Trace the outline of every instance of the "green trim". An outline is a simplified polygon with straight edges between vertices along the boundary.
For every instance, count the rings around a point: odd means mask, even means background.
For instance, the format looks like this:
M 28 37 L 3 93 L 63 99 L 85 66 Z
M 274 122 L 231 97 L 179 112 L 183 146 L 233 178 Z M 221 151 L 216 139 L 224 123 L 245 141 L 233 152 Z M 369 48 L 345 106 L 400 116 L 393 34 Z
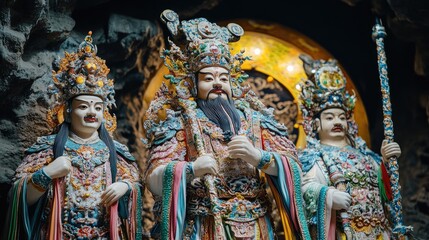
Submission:
M 172 197 L 172 188 L 174 180 L 174 170 L 177 163 L 178 162 L 172 162 L 168 163 L 165 169 L 163 177 L 162 205 L 161 222 L 161 239 L 169 239 L 170 231 L 170 212 Z
M 326 196 L 328 188 L 329 187 L 325 186 L 320 190 L 318 202 L 317 221 L 317 239 L 327 239 L 326 237 L 325 226 L 326 222 L 325 224 L 326 209 L 325 206 Z
M 382 203 L 383 204 L 387 202 L 388 202 L 388 198 L 386 192 L 384 184 L 382 177 L 382 172 L 381 167 L 380 167 L 377 172 L 377 176 L 379 189 L 379 192 Z
M 290 164 L 292 168 L 293 176 L 293 182 L 295 190 L 294 192 L 295 194 L 294 198 L 295 200 L 295 205 L 297 209 L 299 225 L 300 225 L 302 234 L 303 234 L 303 239 L 311 239 L 311 238 L 307 223 L 303 206 L 304 206 L 301 189 L 301 182 L 300 171 L 298 165 L 294 160 L 290 161 L 288 157 L 287 160 Z
M 138 240 L 142 240 L 143 231 L 142 220 L 142 207 L 143 207 L 141 190 L 139 184 L 134 184 L 134 186 L 136 189 L 137 193 L 137 197 L 136 216 L 137 226 L 135 239 Z

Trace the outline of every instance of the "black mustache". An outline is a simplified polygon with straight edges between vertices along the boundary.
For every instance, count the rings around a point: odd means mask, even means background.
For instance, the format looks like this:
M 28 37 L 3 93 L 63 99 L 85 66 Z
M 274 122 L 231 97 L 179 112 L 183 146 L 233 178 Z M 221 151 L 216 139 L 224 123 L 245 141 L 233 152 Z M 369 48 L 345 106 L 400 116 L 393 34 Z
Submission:
M 334 124 L 333 128 L 331 129 L 338 128 L 340 128 L 343 132 L 345 129 L 345 127 L 341 124 Z
M 223 89 L 219 88 L 215 88 L 211 90 L 210 90 L 206 97 L 206 100 L 208 100 L 210 94 L 212 93 L 217 94 L 217 93 L 215 92 L 220 91 L 224 94 L 227 95 L 227 96 L 229 100 L 229 96 L 228 95 Z
M 210 90 L 209 94 L 212 93 L 219 91 L 220 91 L 225 94 L 227 93 L 222 89 L 220 88 L 216 88 L 211 90 Z
M 94 118 L 95 118 L 98 123 L 98 117 L 97 119 L 96 115 L 87 115 L 83 117 L 85 118 L 83 119 Z

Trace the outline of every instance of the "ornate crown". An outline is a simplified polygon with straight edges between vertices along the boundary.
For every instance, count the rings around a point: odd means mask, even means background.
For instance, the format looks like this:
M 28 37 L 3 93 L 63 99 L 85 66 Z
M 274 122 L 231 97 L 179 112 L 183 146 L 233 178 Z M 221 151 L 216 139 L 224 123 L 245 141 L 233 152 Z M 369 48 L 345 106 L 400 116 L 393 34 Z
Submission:
M 188 98 L 196 95 L 195 74 L 201 69 L 208 66 L 216 66 L 223 67 L 229 70 L 231 74 L 231 82 L 233 95 L 237 97 L 241 96 L 243 92 L 239 85 L 240 85 L 248 75 L 242 74 L 241 66 L 244 61 L 251 58 L 243 56 L 244 50 L 233 56 L 232 57 L 228 44 L 230 42 L 238 41 L 240 37 L 244 34 L 244 30 L 238 24 L 232 23 L 228 24 L 227 27 L 221 27 L 214 23 L 209 22 L 206 18 L 200 18 L 179 22 L 178 14 L 171 10 L 164 10 L 161 15 L 161 20 L 165 23 L 176 42 L 169 40 L 170 48 L 163 51 L 164 64 L 170 70 L 170 74 L 165 76 L 172 84 L 176 85 L 177 95 L 181 98 Z
M 312 135 L 313 134 L 313 118 L 319 114 L 322 111 L 329 108 L 342 108 L 346 113 L 348 121 L 351 121 L 352 116 L 356 100 L 355 94 L 351 95 L 346 91 L 346 79 L 338 65 L 336 60 L 332 59 L 326 60 L 314 60 L 309 56 L 301 53 L 300 58 L 303 62 L 305 72 L 308 78 L 303 80 L 299 85 L 300 91 L 299 100 L 300 98 L 300 106 L 304 120 L 304 129 L 306 133 Z
M 76 53 L 71 53 L 65 52 L 65 56 L 59 60 L 59 69 L 52 72 L 53 83 L 48 86 L 48 94 L 54 97 L 55 103 L 48 112 L 48 123 L 54 128 L 64 120 L 63 113 L 65 107 L 69 104 L 69 100 L 76 96 L 85 94 L 98 96 L 103 100 L 107 107 L 105 111 L 105 117 L 112 118 L 108 112 L 111 107 L 115 105 L 114 92 L 114 81 L 107 77 L 110 70 L 106 65 L 104 60 L 97 56 L 97 47 L 92 42 L 92 34 L 91 30 L 80 45 Z M 116 120 L 114 124 L 116 127 Z M 110 131 L 108 126 L 106 126 L 110 132 Z

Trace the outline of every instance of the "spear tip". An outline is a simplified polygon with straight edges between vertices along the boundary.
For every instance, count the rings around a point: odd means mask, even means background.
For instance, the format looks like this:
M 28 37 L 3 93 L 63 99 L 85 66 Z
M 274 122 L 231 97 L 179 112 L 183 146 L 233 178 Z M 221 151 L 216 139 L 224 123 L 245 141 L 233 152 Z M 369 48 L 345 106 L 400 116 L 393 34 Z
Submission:
M 375 41 L 380 38 L 385 38 L 387 34 L 386 34 L 384 26 L 382 24 L 382 20 L 378 17 L 376 17 L 375 22 L 376 22 L 374 26 L 373 25 L 372 34 L 372 39 Z

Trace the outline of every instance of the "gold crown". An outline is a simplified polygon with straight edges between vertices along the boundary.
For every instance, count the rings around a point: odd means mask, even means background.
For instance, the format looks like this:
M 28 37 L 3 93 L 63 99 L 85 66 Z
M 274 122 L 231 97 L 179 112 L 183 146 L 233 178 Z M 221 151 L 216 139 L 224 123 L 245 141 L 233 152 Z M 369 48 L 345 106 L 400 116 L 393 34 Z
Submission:
M 48 94 L 54 97 L 54 104 L 48 112 L 48 121 L 51 126 L 55 127 L 63 121 L 63 116 L 64 109 L 72 98 L 79 95 L 92 95 L 99 96 L 107 106 L 105 116 L 110 115 L 107 110 L 115 105 L 114 92 L 114 83 L 113 79 L 108 79 L 108 74 L 110 70 L 106 65 L 104 60 L 97 56 L 97 47 L 92 42 L 92 32 L 90 31 L 83 41 L 79 46 L 78 51 L 74 53 L 65 52 L 65 56 L 59 61 L 59 69 L 56 71 L 52 70 L 52 75 L 53 82 L 48 87 Z
M 314 60 L 309 56 L 305 54 L 301 54 L 299 58 L 303 61 L 304 69 L 308 78 L 303 80 L 299 85 L 300 93 L 299 97 L 300 103 L 300 107 L 304 120 L 304 129 L 307 134 L 311 134 L 313 130 L 312 122 L 313 118 L 317 116 L 322 111 L 329 108 L 342 108 L 345 112 L 349 120 L 352 116 L 356 101 L 356 97 L 353 91 L 353 95 L 351 95 L 346 91 L 346 79 L 337 63 L 337 61 L 333 59 L 326 60 Z

